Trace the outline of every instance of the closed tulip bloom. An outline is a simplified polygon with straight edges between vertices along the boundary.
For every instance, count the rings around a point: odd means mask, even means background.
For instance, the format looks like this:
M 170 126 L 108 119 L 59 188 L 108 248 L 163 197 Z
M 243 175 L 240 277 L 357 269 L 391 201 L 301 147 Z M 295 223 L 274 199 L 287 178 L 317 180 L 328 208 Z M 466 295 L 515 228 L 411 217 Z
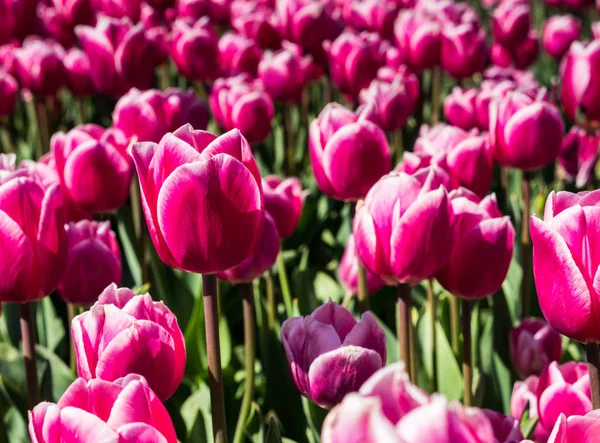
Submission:
M 511 360 L 516 371 L 523 378 L 533 375 L 540 375 L 543 369 L 552 361 L 560 361 L 562 354 L 562 343 L 560 334 L 553 329 L 543 319 L 526 318 L 515 328 L 511 330 L 510 339 Z
M 397 2 L 389 1 L 366 0 L 359 2 L 348 2 L 343 5 L 343 16 L 346 24 L 357 30 L 375 32 L 379 33 L 382 37 L 390 40 L 393 38 L 394 24 L 400 6 Z
M 270 96 L 266 93 L 261 80 L 253 80 L 248 74 L 241 74 L 235 77 L 217 79 L 213 86 L 209 100 L 212 112 L 216 121 L 227 130 L 238 129 L 250 143 L 259 143 L 267 137 L 271 131 L 271 123 L 274 113 L 274 106 Z
M 191 19 L 192 22 L 195 22 L 205 16 L 212 16 L 213 2 L 210 0 L 178 0 L 177 3 L 177 17 L 184 19 Z
M 362 205 L 357 210 L 354 220 L 353 232 L 358 257 L 366 268 L 390 284 L 401 282 L 415 283 L 433 276 L 448 264 L 452 250 L 451 209 L 446 190 L 435 176 L 435 170 L 431 168 L 410 176 L 404 173 L 393 172 L 381 178 L 369 191 Z M 421 239 L 428 239 L 427 243 Z
M 535 63 L 539 55 L 540 49 L 539 37 L 536 31 L 533 28 L 528 34 L 524 41 L 517 45 L 513 52 L 512 58 L 514 67 L 519 70 L 525 70 Z
M 538 417 L 537 396 L 537 389 L 539 382 L 539 377 L 535 375 L 531 375 L 523 381 L 517 381 L 513 386 L 510 403 L 510 413 L 512 417 L 520 420 L 526 408 L 528 408 L 528 416 L 532 419 Z M 542 432 L 539 422 L 535 433 L 541 436 Z
M 7 72 L 0 67 L 0 117 L 6 116 L 12 113 L 16 106 L 19 90 L 17 81 Z
M 221 69 L 226 73 L 232 74 L 243 73 L 247 73 L 253 76 L 256 76 L 258 66 L 262 54 L 259 46 L 253 41 L 239 34 L 228 32 L 219 39 L 218 47 L 220 54 Z
M 573 415 L 567 418 L 565 414 L 561 414 L 556 422 L 555 426 L 547 443 L 593 443 L 600 431 L 600 412 L 595 410 L 583 415 Z
M 485 131 L 489 130 L 490 120 L 490 113 L 491 105 L 495 100 L 500 99 L 508 92 L 517 89 L 517 85 L 509 80 L 503 80 L 499 81 L 484 81 L 475 99 L 475 111 L 478 128 Z
M 83 210 L 93 212 L 103 212 L 117 209 L 124 204 L 128 197 L 133 170 L 133 166 L 127 152 L 129 142 L 123 133 L 117 129 L 106 130 L 96 125 L 90 124 L 78 126 L 67 133 L 58 132 L 52 137 L 51 146 L 62 187 L 70 201 Z
M 275 223 L 280 237 L 284 239 L 290 237 L 296 229 L 300 220 L 301 215 L 304 202 L 304 197 L 300 181 L 297 177 L 291 177 L 283 179 L 273 175 L 265 177 L 262 181 L 262 185 L 264 194 L 265 209 L 273 219 Z
M 57 403 L 42 402 L 29 412 L 29 433 L 33 443 L 50 443 L 59 442 L 86 443 L 96 441 L 122 443 L 140 443 L 144 442 L 167 443 L 176 443 L 177 439 L 172 422 L 166 409 L 149 386 L 147 381 L 139 375 L 130 374 L 115 381 L 93 380 L 89 381 L 79 378 L 72 383 Z
M 546 52 L 555 59 L 560 60 L 567 51 L 573 42 L 579 40 L 581 35 L 581 21 L 572 15 L 565 15 L 563 16 L 554 16 L 549 18 L 544 25 L 542 35 L 543 46 Z
M 347 241 L 342 258 L 339 265 L 338 274 L 339 280 L 347 291 L 351 294 L 358 294 L 358 273 L 359 261 L 356 255 L 355 245 L 353 235 L 350 234 Z M 385 285 L 385 282 L 375 275 L 367 270 L 366 271 L 367 286 L 369 294 L 375 293 Z
M 51 293 L 57 286 L 62 274 L 64 266 L 65 249 L 62 196 L 58 184 L 53 184 L 46 189 L 26 170 L 12 172 L 8 171 L 0 173 L 0 241 L 3 246 L 3 251 L 0 261 L 0 271 L 3 277 L 0 283 L 0 302 L 23 303 L 38 300 Z
M 599 264 L 593 255 L 586 254 L 586 250 L 593 247 L 595 238 L 599 231 L 595 222 L 600 218 L 600 207 L 598 207 L 599 193 L 595 191 L 576 194 L 567 192 L 551 193 L 546 203 L 545 213 L 543 221 L 533 216 L 531 220 L 531 231 L 533 247 L 533 269 L 541 310 L 550 325 L 560 333 L 580 342 L 600 341 L 600 328 L 595 318 L 593 307 L 593 300 L 598 297 L 595 283 Z M 548 272 L 553 272 L 554 278 L 548 280 Z
M 0 3 L 0 17 L 2 17 L 2 26 L 0 29 L 0 45 L 17 38 L 21 38 L 28 34 L 31 30 L 30 28 L 36 20 L 36 3 L 28 0 L 2 0 Z
M 259 278 L 275 264 L 280 251 L 280 238 L 275 223 L 268 213 L 266 213 L 262 235 L 258 247 L 254 253 L 239 264 L 228 270 L 217 274 L 218 278 L 235 284 L 240 283 L 250 283 L 254 280 Z
M 95 91 L 91 76 L 91 68 L 88 56 L 82 51 L 76 48 L 72 48 L 65 54 L 63 61 L 66 74 L 67 86 L 74 96 L 87 96 L 92 95 Z
M 450 192 L 449 197 L 452 206 L 453 216 L 453 246 L 451 256 L 447 266 L 440 271 L 436 276 L 441 285 L 452 294 L 468 299 L 481 299 L 498 291 L 507 275 L 512 257 L 515 232 L 508 216 L 502 216 L 498 208 L 494 194 L 490 195 L 482 200 L 474 194 L 464 189 Z
M 76 25 L 87 24 L 91 24 L 95 18 L 95 14 L 93 0 L 52 0 L 48 6 L 42 3 L 38 4 L 38 14 L 42 21 L 44 27 L 50 36 L 66 47 L 72 46 L 75 41 L 74 29 Z
M 106 16 L 114 18 L 127 18 L 135 23 L 139 20 L 140 16 L 142 0 L 93 0 L 96 5 L 96 9 L 100 11 Z
M 400 58 L 405 64 L 418 71 L 432 68 L 440 63 L 441 41 L 440 31 L 441 31 L 439 23 L 434 19 L 423 13 L 410 10 L 406 10 L 401 12 L 396 20 L 394 28 L 394 33 L 396 45 L 399 51 Z
M 532 99 L 529 95 L 519 92 L 510 92 L 501 100 L 495 103 L 491 110 L 490 121 L 490 137 L 496 161 L 502 165 L 527 170 L 537 169 L 553 161 L 558 155 L 561 149 L 562 138 L 564 133 L 564 124 L 557 108 L 541 98 Z
M 218 137 L 205 131 L 195 131 L 188 125 L 164 136 L 160 143 L 139 143 L 133 147 L 133 156 L 141 186 L 142 204 L 152 240 L 161 260 L 170 266 L 191 272 L 208 274 L 225 271 L 242 262 L 254 252 L 261 238 L 264 215 L 264 207 L 260 173 L 251 152 L 250 145 L 237 129 Z
M 451 125 L 456 126 L 465 130 L 469 130 L 477 127 L 478 123 L 476 111 L 476 99 L 478 94 L 477 90 L 472 88 L 466 89 L 459 87 L 454 87 L 450 95 L 445 98 L 444 105 L 444 113 L 448 121 Z
M 563 140 L 561 151 L 558 158 L 558 163 L 562 168 L 567 179 L 574 180 L 577 188 L 584 188 L 590 181 L 594 174 L 594 169 L 598 156 L 598 148 L 600 145 L 600 132 L 596 131 L 594 134 L 590 134 L 585 129 L 573 126 Z
M 530 9 L 529 4 L 525 2 L 510 1 L 501 3 L 499 7 L 495 9 L 492 15 L 492 31 L 495 40 L 504 45 L 511 48 L 520 43 L 525 39 L 530 29 Z
M 31 36 L 26 39 L 21 47 L 14 51 L 15 71 L 17 77 L 22 87 L 27 88 L 34 96 L 51 96 L 55 95 L 64 83 L 65 72 L 62 59 L 65 51 L 58 44 L 50 40 L 43 40 L 37 37 Z
M 340 112 L 335 104 L 329 104 L 311 124 L 309 130 L 309 139 L 310 157 L 316 181 L 320 189 L 332 198 L 345 201 L 355 201 L 364 197 L 376 181 L 390 170 L 390 157 L 389 148 L 385 134 L 378 126 L 368 121 L 363 120 L 338 126 L 340 120 L 347 121 L 343 111 Z
M 459 80 L 471 77 L 476 73 L 483 71 L 486 65 L 488 55 L 485 40 L 485 30 L 478 25 L 471 23 L 462 23 L 458 25 L 447 24 L 442 28 L 441 39 L 441 67 L 450 75 Z
M 281 43 L 281 37 L 279 33 L 277 17 L 274 12 L 269 6 L 256 2 L 251 2 L 244 0 L 234 0 L 231 5 L 232 20 L 231 21 L 232 27 L 239 33 L 257 42 L 261 48 L 270 49 L 278 49 Z
M 139 23 L 134 26 L 128 18 L 118 18 L 100 17 L 95 27 L 81 25 L 76 28 L 76 34 L 84 51 L 93 63 L 90 63 L 92 80 L 96 89 L 103 94 L 114 96 L 119 96 L 124 94 L 132 87 L 147 89 L 151 86 L 156 59 L 153 55 L 154 46 L 145 34 L 143 24 Z
M 593 81 L 600 73 L 600 40 L 593 40 L 588 43 L 574 42 L 565 56 L 561 71 L 561 100 L 566 114 L 572 121 L 579 122 L 578 113 L 582 113 L 585 119 L 592 121 L 600 121 L 600 85 Z
M 112 283 L 119 285 L 121 281 L 121 256 L 115 233 L 110 228 L 110 221 L 100 223 L 87 220 L 83 220 L 77 223 L 69 223 L 66 227 L 67 258 L 64 276 L 57 288 L 62 298 L 72 303 L 87 306 L 94 304 L 104 289 Z
M 170 55 L 181 74 L 191 81 L 207 81 L 215 78 L 220 69 L 218 36 L 206 16 L 194 23 L 181 19 L 174 22 L 172 34 L 171 51 Z
M 363 383 L 375 372 L 384 366 L 386 361 L 385 335 L 374 316 L 370 312 L 366 312 L 358 323 L 349 311 L 340 305 L 330 301 L 306 317 L 294 317 L 287 320 L 282 325 L 281 336 L 293 380 L 300 393 L 322 407 L 330 408 L 341 402 L 345 395 L 358 390 Z
M 71 330 L 77 362 L 78 375 L 87 381 L 94 379 L 114 381 L 129 374 L 137 374 L 143 376 L 160 400 L 165 400 L 173 394 L 182 380 L 186 361 L 186 350 L 182 332 L 179 328 L 175 315 L 161 302 L 154 302 L 150 294 L 136 296 L 131 290 L 111 284 L 100 294 L 97 302 L 91 309 L 73 319 Z

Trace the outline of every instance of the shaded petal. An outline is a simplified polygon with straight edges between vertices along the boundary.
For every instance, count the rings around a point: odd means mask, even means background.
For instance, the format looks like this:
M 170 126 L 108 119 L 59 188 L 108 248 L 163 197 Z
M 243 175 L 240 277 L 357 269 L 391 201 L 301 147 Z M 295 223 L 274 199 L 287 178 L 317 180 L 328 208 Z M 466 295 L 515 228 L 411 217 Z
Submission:
M 371 312 L 367 311 L 362 316 L 360 320 L 346 336 L 343 344 L 357 346 L 373 350 L 379 354 L 382 362 L 385 366 L 386 360 L 386 339 L 384 331 L 379 325 L 375 317 Z

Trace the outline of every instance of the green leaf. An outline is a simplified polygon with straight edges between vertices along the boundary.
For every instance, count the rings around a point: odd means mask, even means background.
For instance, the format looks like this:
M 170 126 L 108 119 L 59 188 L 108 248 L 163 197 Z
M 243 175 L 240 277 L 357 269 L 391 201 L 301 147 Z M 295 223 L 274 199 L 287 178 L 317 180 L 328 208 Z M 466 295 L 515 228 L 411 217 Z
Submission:
M 399 346 L 398 341 L 396 336 L 384 322 L 376 316 L 375 316 L 379 325 L 383 330 L 385 334 L 386 340 L 386 346 L 387 364 L 391 364 L 397 362 L 399 359 Z
M 54 402 L 57 402 L 63 394 L 76 378 L 67 365 L 55 354 L 50 350 L 42 346 L 37 345 L 36 348 L 36 353 L 39 361 L 38 366 L 43 363 L 45 367 L 42 374 L 41 386 L 41 390 L 43 398 Z
M 10 408 L 4 417 L 8 440 L 9 443 L 29 443 L 30 441 L 26 421 L 16 408 Z
M 143 284 L 142 280 L 141 269 L 136 249 L 132 243 L 130 238 L 136 238 L 132 235 L 131 237 L 127 230 L 123 217 L 118 217 L 117 222 L 117 231 L 120 243 L 122 247 L 126 265 L 129 270 L 135 286 L 139 287 Z
M 219 322 L 220 349 L 221 351 L 221 363 L 223 369 L 228 368 L 230 364 L 232 359 L 232 352 L 233 348 L 231 335 L 227 319 L 224 315 L 221 315 Z
M 279 427 L 279 422 L 274 414 L 270 414 L 267 418 L 267 431 L 265 441 L 267 443 L 281 443 L 282 441 L 281 433 Z
M 502 291 L 504 294 L 510 313 L 511 326 L 517 323 L 520 317 L 521 307 L 521 302 L 520 291 L 523 273 L 522 268 L 515 257 L 511 261 L 507 276 L 502 285 Z
M 207 384 L 201 383 L 198 390 L 194 391 L 190 397 L 184 402 L 180 410 L 183 419 L 186 425 L 187 433 L 186 443 L 208 443 L 212 441 L 212 425 L 210 413 L 210 392 Z
M 50 297 L 46 297 L 35 304 L 36 323 L 38 338 L 38 344 L 43 346 L 55 352 L 62 340 L 66 338 L 64 325 L 62 319 L 58 316 Z
M 315 294 L 318 300 L 322 303 L 327 303 L 330 299 L 337 303 L 340 303 L 344 296 L 344 290 L 339 283 L 325 272 L 317 272 L 314 282 Z

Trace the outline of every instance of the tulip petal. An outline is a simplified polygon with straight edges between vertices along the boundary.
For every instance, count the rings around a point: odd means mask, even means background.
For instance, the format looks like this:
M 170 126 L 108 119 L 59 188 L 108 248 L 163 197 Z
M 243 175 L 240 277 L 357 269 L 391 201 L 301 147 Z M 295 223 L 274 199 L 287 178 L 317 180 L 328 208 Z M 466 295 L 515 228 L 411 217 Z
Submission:
M 61 434 L 60 409 L 57 405 L 47 402 L 41 402 L 33 410 L 28 412 L 29 422 L 28 428 L 32 443 L 62 443 Z
M 362 316 L 360 320 L 345 337 L 343 344 L 357 346 L 373 350 L 379 354 L 384 366 L 386 362 L 386 341 L 385 334 L 379 325 L 375 317 L 371 312 L 367 311 Z
M 118 429 L 119 439 L 119 443 L 169 443 L 165 437 L 155 428 L 149 425 L 142 423 L 131 423 L 123 426 Z
M 4 302 L 24 302 L 39 295 L 35 293 L 36 290 L 31 272 L 34 265 L 34 253 L 32 245 L 18 224 L 7 215 L 4 211 L 0 210 L 0 244 L 2 244 L 2 259 L 0 262 L 0 273 L 2 277 L 0 280 L 0 299 Z
M 549 429 L 557 420 L 562 413 L 567 416 L 578 415 L 583 415 L 592 410 L 592 404 L 590 398 L 586 396 L 581 392 L 573 388 L 573 386 L 568 384 L 555 383 L 544 390 L 539 398 L 538 411 L 541 425 Z
M 62 441 L 73 443 L 87 443 L 91 442 L 114 443 L 118 443 L 118 434 L 106 423 L 94 415 L 76 408 L 71 407 L 67 407 L 61 410 L 60 415 L 62 429 Z
M 338 336 L 340 341 L 343 341 L 351 330 L 357 325 L 357 322 L 353 315 L 345 308 L 340 305 L 330 300 L 327 303 L 314 310 L 310 317 L 314 320 L 327 325 L 331 325 L 334 329 Z

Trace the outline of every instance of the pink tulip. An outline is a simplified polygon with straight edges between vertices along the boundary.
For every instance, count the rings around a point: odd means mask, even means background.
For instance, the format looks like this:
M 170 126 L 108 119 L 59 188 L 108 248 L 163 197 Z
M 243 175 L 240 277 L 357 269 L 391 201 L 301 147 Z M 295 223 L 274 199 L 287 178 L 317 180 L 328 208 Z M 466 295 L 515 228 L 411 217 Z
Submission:
M 248 143 L 238 130 L 233 130 L 219 137 L 204 131 L 194 131 L 189 124 L 174 132 L 165 135 L 160 143 L 137 143 L 132 152 L 141 186 L 143 208 L 153 243 L 161 260 L 170 266 L 192 272 L 208 274 L 227 270 L 249 257 L 256 249 L 262 233 L 264 208 L 260 174 Z
M 252 2 L 244 0 L 234 0 L 231 5 L 232 20 L 231 23 L 233 28 L 239 33 L 257 42 L 260 47 L 268 49 L 278 49 L 281 43 L 281 37 L 278 30 L 278 22 L 277 17 L 271 8 L 258 2 Z
M 177 20 L 173 25 L 171 49 L 171 57 L 182 75 L 193 81 L 207 81 L 215 78 L 219 70 L 219 59 L 218 36 L 206 16 L 194 23 L 186 20 Z
M 110 228 L 110 222 L 99 223 L 87 220 L 83 220 L 77 223 L 70 223 L 66 226 L 67 258 L 64 275 L 58 287 L 59 292 L 62 298 L 72 303 L 88 306 L 96 302 L 99 296 L 107 286 L 113 283 L 119 285 L 121 281 L 121 256 L 115 233 Z
M 0 3 L 0 17 L 2 17 L 2 27 L 0 27 L 0 44 L 4 44 L 16 38 L 22 38 L 31 33 L 33 27 L 37 24 L 36 9 L 37 1 L 27 0 L 2 0 Z
M 182 332 L 179 328 L 175 315 L 161 302 L 153 302 L 150 294 L 136 296 L 131 290 L 111 284 L 99 295 L 98 300 L 91 309 L 73 319 L 71 330 L 77 362 L 78 375 L 87 381 L 94 379 L 114 381 L 129 374 L 137 374 L 145 377 L 149 385 L 161 401 L 169 398 L 175 391 L 182 380 L 186 361 L 186 350 Z
M 276 176 L 273 175 L 265 177 L 262 181 L 264 196 L 265 209 L 273 219 L 275 223 L 280 237 L 284 239 L 290 237 L 296 229 L 300 220 L 301 215 L 304 202 L 304 197 L 300 181 L 297 177 L 290 177 L 282 180 Z
M 555 59 L 560 60 L 567 51 L 573 42 L 579 40 L 581 35 L 581 21 L 572 15 L 564 15 L 562 16 L 554 16 L 549 18 L 544 25 L 542 36 L 543 45 L 546 52 Z
M 544 321 L 540 319 L 528 318 L 522 320 L 518 327 L 512 329 L 510 334 L 511 358 L 514 367 L 521 377 L 525 378 L 531 375 L 539 375 L 548 364 L 553 361 L 560 361 L 562 353 L 562 343 L 560 335 Z
M 573 194 L 567 192 L 551 193 L 547 200 L 543 221 L 533 216 L 531 220 L 531 231 L 533 247 L 533 269 L 541 309 L 549 324 L 560 333 L 580 342 L 596 341 L 600 340 L 600 329 L 595 317 L 593 306 L 594 300 L 598 295 L 596 286 L 589 282 L 594 282 L 599 263 L 583 249 L 589 248 L 598 232 L 595 223 L 600 217 L 600 209 L 598 205 L 600 194 L 596 191 Z M 547 278 L 552 271 L 553 279 Z
M 218 278 L 235 284 L 240 283 L 250 283 L 254 280 L 259 278 L 275 264 L 280 251 L 280 238 L 275 223 L 268 213 L 266 213 L 263 231 L 258 247 L 254 253 L 239 264 L 228 270 L 217 274 Z
M 358 270 L 359 262 L 356 253 L 354 239 L 352 234 L 350 234 L 347 241 L 343 256 L 340 262 L 338 272 L 339 279 L 346 290 L 351 294 L 358 294 Z M 367 270 L 366 269 L 366 274 L 368 293 L 372 294 L 376 292 L 384 286 L 385 282 L 375 275 Z
M 499 291 L 508 271 L 513 253 L 513 248 L 515 232 L 508 216 L 503 217 L 499 210 L 494 194 L 487 196 L 482 200 L 474 194 L 464 189 L 460 189 L 449 194 L 453 213 L 453 246 L 451 256 L 447 266 L 440 271 L 436 276 L 441 285 L 452 294 L 468 299 L 480 299 Z
M 523 381 L 518 381 L 514 384 L 511 396 L 510 405 L 510 413 L 513 418 L 520 420 L 526 408 L 528 408 L 527 414 L 530 419 L 538 418 L 538 409 L 537 390 L 539 382 L 539 376 L 531 375 Z M 535 431 L 536 436 L 543 436 L 544 432 L 539 423 L 539 421 Z
M 58 43 L 48 40 L 43 40 L 33 36 L 26 38 L 22 46 L 14 51 L 15 69 L 16 75 L 22 87 L 27 88 L 34 96 L 51 96 L 55 95 L 64 83 L 65 72 L 62 59 L 63 59 L 64 52 Z
M 216 121 L 227 130 L 238 129 L 250 143 L 258 143 L 264 140 L 271 131 L 271 123 L 274 113 L 274 105 L 269 95 L 265 91 L 261 80 L 254 80 L 247 74 L 241 74 L 235 77 L 217 79 L 213 86 L 209 100 L 213 115 Z
M 16 106 L 19 90 L 17 81 L 7 72 L 0 68 L 0 117 L 6 116 L 12 113 Z
M 95 3 L 95 8 L 106 16 L 114 18 L 127 18 L 135 23 L 139 20 L 140 16 L 142 0 L 93 0 Z
M 330 302 L 316 309 L 310 316 L 290 318 L 282 324 L 281 335 L 293 380 L 300 393 L 322 407 L 331 407 L 342 401 L 345 395 L 358 389 L 373 373 L 385 365 L 386 358 L 385 335 L 374 316 L 369 312 L 364 314 L 358 323 L 351 313 L 340 305 Z
M 490 121 L 490 114 L 491 104 L 495 101 L 501 99 L 505 94 L 518 88 L 518 87 L 512 80 L 502 80 L 498 81 L 492 80 L 486 80 L 482 82 L 481 87 L 475 99 L 474 110 L 476 117 L 478 127 L 482 130 L 486 131 L 489 129 Z
M 600 74 L 600 40 L 593 40 L 588 43 L 574 42 L 565 56 L 561 70 L 562 84 L 561 90 L 562 94 L 561 100 L 566 114 L 571 120 L 577 122 L 581 119 L 577 115 L 581 112 L 586 119 L 593 121 L 600 120 L 600 86 L 591 80 Z
M 559 155 L 564 129 L 564 125 L 560 114 L 556 107 L 541 98 L 533 99 L 522 92 L 509 92 L 503 99 L 495 103 L 490 113 L 490 136 L 496 161 L 502 165 L 527 170 L 537 169 L 553 161 Z
M 513 417 L 504 415 L 495 411 L 487 409 L 482 409 L 482 411 L 492 426 L 494 437 L 493 443 L 523 443 L 523 436 L 520 427 L 519 421 Z
M 72 46 L 75 41 L 75 37 L 74 30 L 75 26 L 83 24 L 87 25 L 92 24 L 95 18 L 95 13 L 92 0 L 52 0 L 48 6 L 43 3 L 38 4 L 38 15 L 41 19 L 44 27 L 50 36 L 66 47 Z
M 540 50 L 540 45 L 538 35 L 536 31 L 532 29 L 523 42 L 516 46 L 513 53 L 513 63 L 516 68 L 520 70 L 524 70 L 534 64 L 538 57 Z
M 220 55 L 221 69 L 226 73 L 232 74 L 243 73 L 247 73 L 253 76 L 256 76 L 259 62 L 262 54 L 260 48 L 255 42 L 244 36 L 230 32 L 226 32 L 219 40 L 218 47 Z
M 391 1 L 366 0 L 359 2 L 348 2 L 343 5 L 343 16 L 346 24 L 351 27 L 359 31 L 364 31 L 377 32 L 384 38 L 389 39 L 393 39 L 394 22 L 398 14 L 399 6 L 397 2 Z
M 67 133 L 58 132 L 52 137 L 51 146 L 62 187 L 69 200 L 84 211 L 97 212 L 103 212 L 117 209 L 125 203 L 129 195 L 129 191 L 133 170 L 131 161 L 127 153 L 128 141 L 124 134 L 118 129 L 105 130 L 97 125 L 90 124 L 78 126 Z
M 436 178 L 434 169 L 425 169 L 412 176 L 402 173 L 393 172 L 381 178 L 369 191 L 362 205 L 357 209 L 353 230 L 357 254 L 366 268 L 389 283 L 404 282 L 415 283 L 433 276 L 448 264 L 452 251 L 451 208 L 445 188 Z
M 93 94 L 95 90 L 91 75 L 91 68 L 88 56 L 82 51 L 76 48 L 72 48 L 65 54 L 63 61 L 66 74 L 66 82 L 69 89 L 75 96 L 88 96 Z
M 113 125 L 122 131 L 129 138 L 136 137 L 138 142 L 146 141 L 159 142 L 166 133 L 174 131 L 186 124 L 191 124 L 194 128 L 203 129 L 207 127 L 209 118 L 207 106 L 203 101 L 197 98 L 194 92 L 175 88 L 168 88 L 165 92 L 154 89 L 143 92 L 137 89 L 133 88 L 118 101 L 113 112 Z
M 574 180 L 577 187 L 581 188 L 585 187 L 594 175 L 594 169 L 598 156 L 598 148 L 600 145 L 600 132 L 596 131 L 594 134 L 590 134 L 585 129 L 573 126 L 563 140 L 561 151 L 557 160 L 564 172 L 567 179 Z
M 501 3 L 499 7 L 492 13 L 492 28 L 494 39 L 506 47 L 512 48 L 523 41 L 527 36 L 530 29 L 530 8 L 528 3 L 524 2 L 511 1 Z
M 193 23 L 205 16 L 210 17 L 214 22 L 223 23 L 228 19 L 229 9 L 228 11 L 229 2 L 221 0 L 177 0 L 177 17 L 184 19 L 190 19 Z
M 415 75 L 404 69 L 394 73 L 393 77 L 389 81 L 377 78 L 372 81 L 367 89 L 363 89 L 360 93 L 359 98 L 360 102 L 365 106 L 365 112 L 372 113 L 367 119 L 379 125 L 384 131 L 391 132 L 398 130 L 405 126 L 408 119 L 415 109 L 418 103 L 419 95 L 419 81 Z M 388 71 L 385 67 L 379 70 L 382 76 L 386 76 Z
M 94 85 L 99 92 L 113 96 L 119 96 L 124 94 L 132 87 L 144 89 L 150 88 L 156 60 L 153 54 L 154 46 L 145 34 L 143 25 L 139 22 L 135 27 L 127 17 L 118 19 L 106 17 L 101 17 L 95 27 L 81 25 L 76 27 L 76 34 L 90 61 L 91 75 Z
M 476 101 L 479 91 L 473 88 L 463 89 L 460 87 L 454 87 L 450 95 L 447 96 L 444 102 L 444 113 L 448 121 L 451 125 L 456 126 L 465 130 L 469 130 L 477 127 L 478 123 L 476 109 Z
M 401 12 L 396 20 L 394 28 L 395 42 L 400 54 L 400 58 L 405 64 L 418 71 L 432 68 L 440 63 L 441 45 L 440 26 L 437 21 L 425 14 L 417 11 L 406 10 Z
M 74 443 L 104 442 L 109 443 L 178 443 L 172 422 L 166 409 L 148 385 L 147 381 L 141 376 L 130 374 L 113 382 L 95 379 L 90 381 L 79 378 L 72 383 L 57 404 L 46 402 L 42 402 L 29 412 L 29 433 L 33 443 L 69 442 Z
M 485 30 L 478 25 L 471 23 L 462 23 L 458 25 L 447 24 L 442 28 L 441 39 L 441 67 L 449 74 L 459 80 L 471 77 L 476 73 L 483 71 L 487 61 L 487 49 L 485 41 Z
M 390 158 L 389 147 L 384 132 L 376 125 L 368 121 L 362 120 L 351 122 L 356 117 L 350 117 L 346 112 L 339 109 L 340 105 L 334 104 L 328 104 L 318 117 L 311 124 L 309 130 L 309 139 L 310 157 L 316 181 L 320 189 L 326 194 L 335 199 L 346 201 L 353 201 L 363 198 L 378 179 L 390 171 Z
M 555 427 L 547 443 L 593 443 L 600 431 L 600 412 L 595 410 L 583 415 L 573 415 L 567 418 L 565 414 L 561 414 L 556 422 Z

